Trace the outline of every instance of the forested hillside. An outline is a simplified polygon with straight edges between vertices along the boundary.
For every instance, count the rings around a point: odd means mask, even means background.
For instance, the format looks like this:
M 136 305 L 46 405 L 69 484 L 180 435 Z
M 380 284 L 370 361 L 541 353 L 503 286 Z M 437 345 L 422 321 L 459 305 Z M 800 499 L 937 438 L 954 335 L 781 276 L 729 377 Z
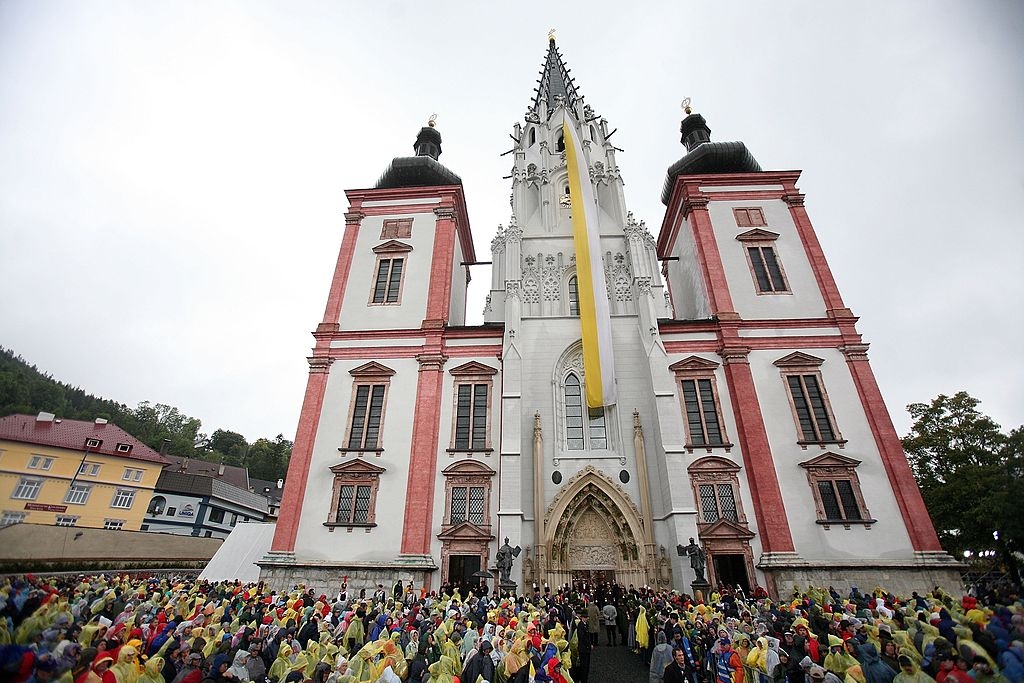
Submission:
M 160 450 L 165 440 L 169 441 L 167 452 L 174 455 L 239 466 L 247 467 L 251 477 L 272 480 L 285 477 L 292 444 L 280 434 L 273 438 L 258 438 L 251 443 L 240 433 L 218 428 L 210 434 L 203 433 L 201 420 L 182 414 L 176 407 L 145 401 L 133 408 L 121 403 L 89 394 L 85 390 L 60 381 L 30 364 L 14 352 L 0 347 L 0 417 L 16 413 L 34 414 L 44 410 L 66 419 L 94 420 L 99 417 L 108 419 L 154 449 Z

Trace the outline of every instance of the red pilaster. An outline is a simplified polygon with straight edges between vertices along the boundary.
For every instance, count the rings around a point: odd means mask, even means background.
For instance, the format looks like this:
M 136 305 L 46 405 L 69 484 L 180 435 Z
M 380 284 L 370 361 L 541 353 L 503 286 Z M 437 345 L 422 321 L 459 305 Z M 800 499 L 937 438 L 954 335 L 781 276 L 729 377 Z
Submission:
M 791 552 L 795 550 L 773 458 L 748 359 L 749 348 L 736 345 L 722 347 L 719 353 L 722 357 L 738 432 L 737 438 L 741 448 L 763 552 Z
M 707 207 L 709 199 L 700 191 L 698 186 L 684 185 L 682 215 L 688 220 L 693 236 L 699 263 L 703 264 L 703 275 L 711 309 L 711 313 L 721 320 L 731 320 L 738 319 L 731 297 L 728 282 Z
M 324 396 L 332 360 L 328 358 L 318 357 L 309 358 L 310 371 L 290 461 L 279 514 L 271 549 L 277 552 L 293 552 L 302 509 L 315 438 L 322 409 Z
M 444 206 L 433 210 L 436 216 L 434 241 L 425 320 L 425 326 L 434 327 L 448 323 L 451 301 L 451 291 L 455 253 L 456 223 L 456 210 L 452 207 Z
M 791 215 L 804 248 L 811 268 L 824 300 L 827 316 L 834 318 L 852 318 L 852 313 L 844 304 L 836 283 L 823 251 L 804 206 L 804 195 L 797 191 L 793 180 L 785 184 L 787 192 L 782 198 L 789 206 Z
M 895 430 L 867 358 L 867 344 L 848 344 L 841 349 L 846 357 L 863 408 L 913 547 L 915 551 L 942 551 L 940 543 L 902 447 L 902 443 Z
M 364 215 L 357 207 L 345 214 L 346 226 L 326 306 L 322 325 L 327 325 L 336 330 L 354 255 L 360 222 Z
M 420 364 L 413 421 L 413 426 L 401 549 L 402 554 L 430 554 L 434 494 L 436 475 L 442 389 L 443 385 L 443 366 L 447 358 L 440 353 L 441 333 L 430 334 L 425 347 L 430 350 L 416 357 Z

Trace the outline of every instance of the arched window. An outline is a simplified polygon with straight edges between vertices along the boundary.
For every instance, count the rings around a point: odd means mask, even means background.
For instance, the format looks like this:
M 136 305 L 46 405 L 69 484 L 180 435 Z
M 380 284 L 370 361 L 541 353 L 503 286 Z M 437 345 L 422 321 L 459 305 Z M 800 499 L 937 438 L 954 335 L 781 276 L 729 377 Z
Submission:
M 608 449 L 607 431 L 603 409 L 587 409 L 583 397 L 583 386 L 578 376 L 574 373 L 569 373 L 566 377 L 563 384 L 566 427 L 566 446 L 568 450 Z
M 574 274 L 569 280 L 568 285 L 568 294 L 569 314 L 573 316 L 579 316 L 578 279 Z
M 154 496 L 151 501 L 147 510 L 147 515 L 157 516 L 162 515 L 166 507 L 166 498 L 162 496 Z
M 536 129 L 532 127 L 529 131 L 529 137 L 528 146 L 531 147 L 536 143 Z
M 557 139 L 556 146 L 556 152 L 565 152 L 565 147 L 564 134 L 560 133 Z

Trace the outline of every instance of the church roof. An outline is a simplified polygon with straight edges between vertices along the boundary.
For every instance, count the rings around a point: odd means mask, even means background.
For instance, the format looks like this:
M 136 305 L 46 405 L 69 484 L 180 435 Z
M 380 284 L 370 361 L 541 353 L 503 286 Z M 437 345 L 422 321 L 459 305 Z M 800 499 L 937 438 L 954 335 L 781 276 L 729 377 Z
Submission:
M 548 51 L 544 62 L 531 111 L 539 116 L 541 101 L 546 102 L 548 115 L 553 113 L 557 99 L 560 95 L 569 106 L 575 103 L 579 97 L 574 81 L 569 74 L 570 70 L 566 66 L 552 36 L 549 40 Z
M 391 163 L 375 184 L 374 189 L 386 189 L 408 187 L 424 187 L 454 185 L 462 185 L 461 178 L 443 165 L 437 160 L 441 153 L 441 136 L 434 126 L 433 116 L 429 124 L 421 129 L 414 145 L 416 156 L 394 158 Z

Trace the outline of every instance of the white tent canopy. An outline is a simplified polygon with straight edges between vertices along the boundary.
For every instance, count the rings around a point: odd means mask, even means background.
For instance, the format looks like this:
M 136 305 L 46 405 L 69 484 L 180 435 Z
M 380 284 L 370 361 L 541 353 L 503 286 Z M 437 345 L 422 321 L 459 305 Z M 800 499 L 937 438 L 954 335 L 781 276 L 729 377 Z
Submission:
M 259 581 L 260 569 L 256 564 L 270 549 L 275 530 L 276 523 L 241 522 L 236 525 L 201 573 L 200 578 L 212 581 L 233 580 L 238 579 L 246 583 Z

